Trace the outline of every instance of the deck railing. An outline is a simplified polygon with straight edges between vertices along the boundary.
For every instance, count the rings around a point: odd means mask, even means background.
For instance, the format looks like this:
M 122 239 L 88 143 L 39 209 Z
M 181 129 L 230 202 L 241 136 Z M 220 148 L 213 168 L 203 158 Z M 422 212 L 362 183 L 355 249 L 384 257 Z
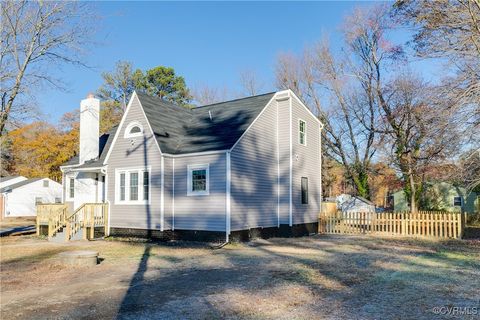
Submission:
M 90 233 L 89 238 L 92 239 L 94 238 L 95 227 L 104 227 L 105 233 L 107 235 L 108 221 L 108 203 L 85 203 L 78 208 L 77 208 L 73 214 L 66 218 L 65 226 L 66 226 L 65 238 L 67 242 L 81 229 L 83 229 L 83 239 L 87 239 L 87 228 L 89 228 Z
M 440 212 L 397 213 L 346 212 L 335 212 L 333 213 L 321 213 L 319 221 L 319 233 L 350 234 L 383 234 L 388 235 L 421 236 L 439 238 L 461 238 L 464 232 L 465 220 L 465 216 L 460 213 Z
M 39 204 L 36 209 L 37 209 L 36 227 L 37 235 L 40 235 L 40 225 L 48 225 L 48 236 L 51 237 L 64 225 L 68 210 L 67 205 L 63 204 Z

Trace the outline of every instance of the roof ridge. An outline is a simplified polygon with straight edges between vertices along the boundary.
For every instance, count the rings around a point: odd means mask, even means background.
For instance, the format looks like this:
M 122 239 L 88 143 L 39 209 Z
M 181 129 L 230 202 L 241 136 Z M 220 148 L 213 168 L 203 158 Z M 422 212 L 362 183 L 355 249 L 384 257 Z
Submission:
M 191 110 L 192 108 L 187 107 L 165 100 L 160 97 L 154 95 L 150 95 L 144 92 L 138 91 L 134 91 L 138 94 L 136 95 L 141 95 L 154 100 L 157 100 L 162 103 L 167 105 L 185 110 Z
M 250 96 L 223 101 L 205 105 L 200 106 L 192 108 L 191 110 L 194 110 L 206 107 L 214 106 L 215 105 L 227 103 L 236 101 L 248 99 L 263 96 L 273 94 L 277 92 L 278 91 L 273 91 L 265 93 L 251 96 Z

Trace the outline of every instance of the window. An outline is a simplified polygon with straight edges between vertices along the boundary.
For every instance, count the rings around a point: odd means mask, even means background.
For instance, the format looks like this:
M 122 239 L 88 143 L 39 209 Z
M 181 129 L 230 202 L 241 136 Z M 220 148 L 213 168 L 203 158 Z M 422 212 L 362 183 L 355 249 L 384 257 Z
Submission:
M 61 198 L 56 197 L 55 199 L 55 203 L 61 203 Z
M 138 174 L 137 172 L 133 172 L 131 173 L 130 174 L 130 201 L 134 201 L 138 200 Z
M 299 143 L 302 145 L 306 145 L 306 122 L 300 119 L 299 122 Z
M 129 138 L 142 136 L 143 134 L 143 127 L 138 121 L 134 121 L 130 123 L 129 123 L 125 130 L 124 137 L 125 138 Z
M 121 173 L 120 176 L 120 199 L 121 201 L 125 201 L 125 185 L 126 187 L 125 173 Z
M 49 187 L 49 181 L 47 180 L 43 180 L 43 187 Z
M 306 177 L 302 177 L 301 180 L 301 203 L 304 204 L 308 204 L 308 178 Z
M 462 198 L 460 197 L 454 197 L 453 204 L 455 206 L 462 206 Z
M 69 181 L 69 198 L 74 198 L 74 183 L 75 179 L 74 178 L 70 178 Z
M 35 197 L 35 205 L 42 204 L 42 197 Z
M 150 172 L 147 171 L 143 172 L 143 200 L 149 200 L 149 173 Z
M 115 202 L 122 204 L 144 204 L 149 203 L 150 195 L 150 168 L 142 169 L 133 168 L 131 169 L 116 169 L 116 191 Z
M 209 165 L 207 164 L 205 165 L 196 165 L 188 166 L 188 178 L 187 185 L 188 189 L 187 191 L 187 195 L 209 195 Z

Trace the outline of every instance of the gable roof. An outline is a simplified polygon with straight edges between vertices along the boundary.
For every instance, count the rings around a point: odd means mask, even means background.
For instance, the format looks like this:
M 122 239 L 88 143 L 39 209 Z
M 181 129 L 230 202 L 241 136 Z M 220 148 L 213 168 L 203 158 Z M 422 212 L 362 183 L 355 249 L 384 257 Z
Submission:
M 151 96 L 141 93 L 136 93 L 149 122 L 162 152 L 170 154 L 178 154 L 222 150 L 231 148 L 256 118 L 275 94 L 275 92 L 270 93 L 208 105 L 198 107 L 190 109 L 166 102 L 160 98 Z
M 86 162 L 79 166 L 79 156 L 77 155 L 71 158 L 65 163 L 61 166 L 75 166 L 75 168 L 90 168 L 99 167 L 103 166 L 103 163 L 114 138 L 118 126 L 114 126 L 108 133 L 102 134 L 99 138 L 99 157 L 96 159 L 90 160 Z
M 6 191 L 7 190 L 12 190 L 23 186 L 28 184 L 44 179 L 42 178 L 31 178 L 33 179 L 28 179 L 11 185 L 9 186 L 4 187 L 0 189 L 0 193 L 2 193 Z

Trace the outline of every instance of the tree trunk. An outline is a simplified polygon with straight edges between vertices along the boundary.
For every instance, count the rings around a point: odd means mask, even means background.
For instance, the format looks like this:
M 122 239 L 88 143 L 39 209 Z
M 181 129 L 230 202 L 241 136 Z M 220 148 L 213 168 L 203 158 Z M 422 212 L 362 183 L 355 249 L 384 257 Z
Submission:
M 413 174 L 409 174 L 409 178 L 410 190 L 410 207 L 411 213 L 417 213 L 418 208 L 417 210 L 416 195 L 416 190 L 415 183 L 414 179 Z

